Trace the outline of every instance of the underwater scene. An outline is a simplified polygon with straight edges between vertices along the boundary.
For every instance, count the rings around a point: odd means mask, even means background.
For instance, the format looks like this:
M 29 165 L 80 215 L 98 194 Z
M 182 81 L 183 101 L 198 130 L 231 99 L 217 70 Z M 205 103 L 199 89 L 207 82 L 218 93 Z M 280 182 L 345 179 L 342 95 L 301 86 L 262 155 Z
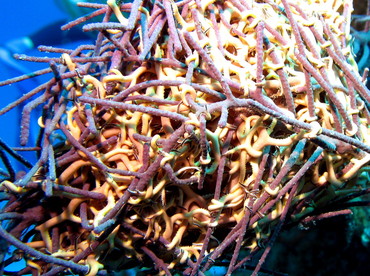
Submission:
M 274 275 L 278 276 L 311 275 L 368 275 L 370 270 L 370 86 L 368 74 L 370 63 L 370 0 L 133 0 L 34 0 L 3 1 L 1 10 L 0 73 L 0 276 L 32 275 L 142 275 Z

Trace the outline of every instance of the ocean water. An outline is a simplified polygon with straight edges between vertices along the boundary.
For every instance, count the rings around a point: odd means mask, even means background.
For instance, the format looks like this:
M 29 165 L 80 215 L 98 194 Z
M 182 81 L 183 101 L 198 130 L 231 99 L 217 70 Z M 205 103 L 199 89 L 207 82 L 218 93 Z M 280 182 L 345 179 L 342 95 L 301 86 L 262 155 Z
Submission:
M 23 51 L 13 51 L 16 53 L 42 57 L 47 56 L 51 56 L 60 57 L 60 54 L 55 54 L 39 52 L 36 48 L 39 45 L 54 46 L 73 49 L 79 44 L 86 42 L 87 36 L 81 33 L 81 38 L 75 37 L 66 43 L 67 35 L 63 37 L 54 34 L 59 32 L 61 25 L 73 19 L 73 15 L 67 13 L 59 8 L 56 2 L 61 2 L 58 0 L 44 0 L 34 1 L 21 0 L 17 1 L 4 1 L 2 9 L 0 11 L 1 28 L 0 47 L 0 81 L 49 67 L 48 63 L 37 63 L 33 62 L 12 60 L 17 66 L 21 66 L 21 70 L 15 66 L 9 64 L 1 53 L 2 50 L 9 49 L 9 45 L 16 45 L 15 41 L 28 36 L 39 38 L 34 48 Z M 0 137 L 12 147 L 19 146 L 20 125 L 22 105 L 8 112 L 0 117 Z M 0 87 L 0 93 L 1 97 L 0 108 L 4 107 L 32 89 L 45 82 L 52 77 L 51 73 L 41 76 L 14 84 Z M 28 146 L 32 146 L 37 136 L 37 124 L 35 123 L 40 115 L 40 111 L 36 109 L 32 114 L 31 136 Z M 31 161 L 35 161 L 34 153 L 24 153 L 23 155 Z M 17 169 L 22 169 L 21 165 L 17 165 Z M 36 99 L 37 95 L 31 99 Z M 82 9 L 77 7 L 75 10 Z
M 57 7 L 53 0 L 42 0 L 36 1 L 19 0 L 15 1 L 2 1 L 2 7 L 0 11 L 1 28 L 0 47 L 2 47 L 11 41 L 36 33 L 41 29 L 50 24 L 59 20 L 67 19 L 67 15 Z M 19 146 L 20 111 L 18 107 L 11 111 L 0 117 L 0 137 L 4 140 L 11 146 Z M 16 84 L 0 87 L 0 93 L 1 97 L 0 106 L 2 108 L 33 88 L 37 85 L 41 84 L 47 77 L 46 75 L 44 78 L 29 80 Z M 0 81 L 12 77 L 19 76 L 21 72 L 0 59 Z M 25 61 L 17 61 L 20 66 L 27 72 L 32 72 L 39 69 L 46 68 L 47 64 L 34 63 Z M 24 54 L 32 55 L 45 56 L 45 53 L 40 53 L 35 49 L 28 51 Z M 49 36 L 46 32 L 44 36 Z

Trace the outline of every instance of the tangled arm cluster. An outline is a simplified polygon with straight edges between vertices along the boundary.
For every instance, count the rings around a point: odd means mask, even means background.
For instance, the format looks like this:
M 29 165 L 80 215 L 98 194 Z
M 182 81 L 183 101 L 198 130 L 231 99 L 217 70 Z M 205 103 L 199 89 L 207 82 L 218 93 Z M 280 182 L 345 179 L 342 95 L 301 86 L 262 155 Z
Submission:
M 96 11 L 63 27 L 67 29 L 103 14 L 103 23 L 84 24 L 84 31 L 98 31 L 96 45 L 83 45 L 74 51 L 45 47 L 39 50 L 62 52 L 61 58 L 40 58 L 21 55 L 19 59 L 50 63 L 50 68 L 34 74 L 53 72 L 53 78 L 0 111 L 3 114 L 34 95 L 40 95 L 24 106 L 20 144 L 27 145 L 30 115 L 35 106 L 42 105 L 44 113 L 39 120 L 42 138 L 34 148 L 39 150 L 39 161 L 31 165 L 12 149 L 3 143 L 2 159 L 9 153 L 31 169 L 17 178 L 9 162 L 0 187 L 4 199 L 9 200 L 0 217 L 8 226 L 0 226 L 0 236 L 18 248 L 17 252 L 27 260 L 27 267 L 16 275 L 29 272 L 54 275 L 68 268 L 75 272 L 96 275 L 140 265 L 155 268 L 167 275 L 179 271 L 188 275 L 202 274 L 213 265 L 228 263 L 228 274 L 241 267 L 263 248 L 263 254 L 253 273 L 258 272 L 282 226 L 287 223 L 307 223 L 318 218 L 350 213 L 348 200 L 370 191 L 366 188 L 367 164 L 370 160 L 369 132 L 370 114 L 370 94 L 358 73 L 349 44 L 349 25 L 352 7 L 348 1 L 243 0 L 219 1 L 134 1 L 128 4 L 119 4 L 109 0 L 107 5 L 82 4 Z M 12 263 L 13 256 L 4 263 Z

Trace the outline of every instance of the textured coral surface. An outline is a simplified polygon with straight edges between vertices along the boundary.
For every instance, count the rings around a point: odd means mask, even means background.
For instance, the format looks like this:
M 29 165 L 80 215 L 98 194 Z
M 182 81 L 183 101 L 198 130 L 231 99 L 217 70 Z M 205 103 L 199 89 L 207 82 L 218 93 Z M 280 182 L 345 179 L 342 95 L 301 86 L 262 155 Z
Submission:
M 19 59 L 50 63 L 50 68 L 35 74 L 52 73 L 51 79 L 0 111 L 0 116 L 35 95 L 24 107 L 21 132 L 21 144 L 38 151 L 37 164 L 30 164 L 2 142 L 2 156 L 11 155 L 30 169 L 16 177 L 9 164 L 0 187 L 3 197 L 9 201 L 0 216 L 7 224 L 0 227 L 0 236 L 20 249 L 15 254 L 27 260 L 27 267 L 17 275 L 30 272 L 50 276 L 69 269 L 76 273 L 103 274 L 138 266 L 156 270 L 161 274 L 182 273 L 189 275 L 201 274 L 213 266 L 227 265 L 228 275 L 242 267 L 260 250 L 259 263 L 252 269 L 256 275 L 284 224 L 308 224 L 316 220 L 349 213 L 350 200 L 367 192 L 367 164 L 370 160 L 369 131 L 370 116 L 369 112 L 370 94 L 359 74 L 349 43 L 352 6 L 349 1 L 272 1 L 136 1 L 120 4 L 109 0 L 107 4 L 82 4 L 92 9 L 92 14 L 63 26 L 66 30 L 82 23 L 84 32 L 98 32 L 96 45 L 83 45 L 73 51 L 44 47 L 39 50 L 62 53 L 60 58 L 18 56 Z M 28 145 L 30 113 L 40 104 L 44 111 L 38 122 L 41 129 L 38 145 Z M 86 24 L 85 20 L 104 14 L 103 22 Z

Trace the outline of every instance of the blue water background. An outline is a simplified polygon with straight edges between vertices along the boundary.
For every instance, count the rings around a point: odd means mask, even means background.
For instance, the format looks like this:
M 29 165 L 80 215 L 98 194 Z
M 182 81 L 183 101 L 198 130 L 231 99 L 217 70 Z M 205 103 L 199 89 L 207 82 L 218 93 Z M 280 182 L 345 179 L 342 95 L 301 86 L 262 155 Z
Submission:
M 0 11 L 1 29 L 0 46 L 11 40 L 32 34 L 48 24 L 67 17 L 55 4 L 53 0 L 40 0 L 36 1 L 20 0 L 15 1 L 2 1 L 2 7 Z M 19 146 L 19 125 L 20 109 L 15 109 L 0 117 L 0 137 L 12 146 Z M 33 88 L 38 84 L 43 83 L 40 78 L 37 83 L 33 81 L 25 81 L 20 84 L 16 84 L 0 87 L 0 93 L 1 97 L 0 106 L 3 107 L 16 99 L 26 92 Z M 0 62 L 0 81 L 8 78 L 17 76 L 19 73 Z M 47 64 L 39 64 L 23 61 L 18 61 L 30 72 L 47 67 Z M 28 55 L 32 55 L 45 56 L 45 53 L 40 53 L 35 50 L 27 52 Z

